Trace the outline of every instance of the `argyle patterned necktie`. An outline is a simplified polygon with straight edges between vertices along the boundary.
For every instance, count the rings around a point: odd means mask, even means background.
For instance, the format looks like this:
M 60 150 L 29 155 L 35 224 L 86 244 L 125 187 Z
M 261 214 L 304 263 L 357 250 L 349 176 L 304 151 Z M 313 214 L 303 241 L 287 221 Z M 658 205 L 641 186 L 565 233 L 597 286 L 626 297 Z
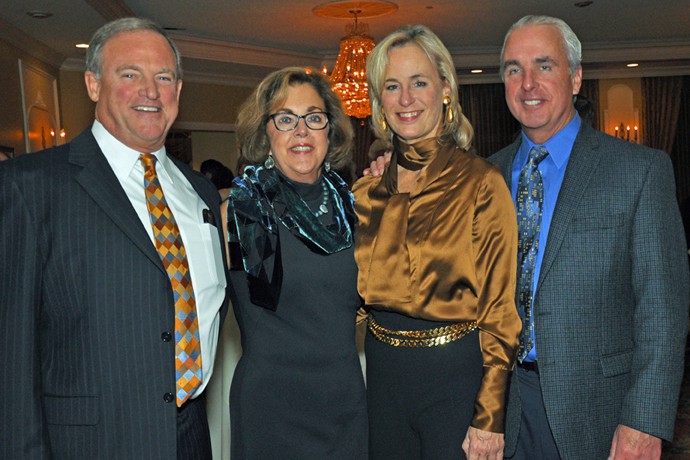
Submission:
M 523 327 L 520 339 L 520 347 L 518 355 L 518 359 L 521 363 L 527 356 L 533 347 L 532 332 L 534 328 L 533 313 L 533 294 L 532 290 L 535 265 L 538 249 L 544 195 L 542 177 L 537 165 L 549 154 L 545 148 L 535 146 L 530 150 L 528 162 L 520 173 L 517 190 L 516 205 L 519 238 L 518 243 L 518 299 L 520 311 L 524 313 L 523 318 Z
M 142 154 L 140 158 L 144 171 L 144 184 L 147 206 L 153 231 L 156 248 L 170 279 L 175 303 L 175 336 L 176 396 L 178 408 L 195 392 L 202 381 L 202 371 L 200 339 L 195 300 L 187 256 L 176 221 L 165 199 L 162 188 L 155 169 L 156 157 L 150 154 Z

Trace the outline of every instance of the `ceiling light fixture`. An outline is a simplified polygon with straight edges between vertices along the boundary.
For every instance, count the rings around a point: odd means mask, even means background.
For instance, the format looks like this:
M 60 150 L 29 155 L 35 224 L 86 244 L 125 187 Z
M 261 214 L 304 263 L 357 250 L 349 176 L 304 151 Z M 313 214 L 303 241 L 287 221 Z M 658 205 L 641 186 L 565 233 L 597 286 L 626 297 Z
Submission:
M 333 91 L 340 97 L 347 115 L 359 118 L 365 118 L 371 115 L 370 103 L 368 95 L 368 85 L 366 75 L 366 59 L 376 44 L 373 39 L 368 33 L 368 25 L 359 22 L 359 18 L 378 16 L 391 13 L 397 10 L 397 5 L 390 2 L 378 1 L 370 2 L 339 2 L 326 4 L 315 7 L 313 11 L 317 16 L 336 18 L 353 18 L 355 23 L 346 25 L 346 36 L 340 40 L 340 48 L 333 71 L 330 76 Z M 323 73 L 328 73 L 325 67 Z
M 368 96 L 368 84 L 366 78 L 366 59 L 373 49 L 375 45 L 373 38 L 368 35 L 368 27 L 363 23 L 360 29 L 358 22 L 358 15 L 362 10 L 353 10 L 354 18 L 354 25 L 349 25 L 346 29 L 347 35 L 340 40 L 340 50 L 330 78 L 332 83 L 332 89 L 338 94 L 342 101 L 347 115 L 359 118 L 365 118 L 371 115 L 370 102 Z
M 630 68 L 637 67 L 639 66 L 639 63 L 630 63 L 626 65 L 626 66 Z

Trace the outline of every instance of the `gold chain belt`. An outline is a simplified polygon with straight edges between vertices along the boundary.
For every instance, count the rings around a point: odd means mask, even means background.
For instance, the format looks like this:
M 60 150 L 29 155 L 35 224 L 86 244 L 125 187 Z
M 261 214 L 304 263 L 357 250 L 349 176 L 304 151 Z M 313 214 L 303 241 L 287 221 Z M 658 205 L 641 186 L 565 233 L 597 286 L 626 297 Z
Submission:
M 377 323 L 370 315 L 368 319 L 368 329 L 376 339 L 384 343 L 397 347 L 430 347 L 442 345 L 460 339 L 477 328 L 477 321 L 466 322 L 462 322 L 432 329 L 422 330 L 396 331 L 385 328 Z

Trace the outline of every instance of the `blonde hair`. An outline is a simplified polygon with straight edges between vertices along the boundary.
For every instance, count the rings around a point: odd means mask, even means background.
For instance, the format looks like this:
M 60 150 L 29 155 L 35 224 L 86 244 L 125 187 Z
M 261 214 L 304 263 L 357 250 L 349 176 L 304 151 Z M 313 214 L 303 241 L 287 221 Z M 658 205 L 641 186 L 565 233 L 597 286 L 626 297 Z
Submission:
M 274 72 L 266 77 L 241 107 L 237 120 L 237 136 L 240 147 L 240 155 L 244 164 L 262 164 L 266 159 L 271 148 L 266 127 L 272 110 L 286 101 L 289 87 L 304 84 L 310 84 L 323 100 L 329 121 L 328 150 L 325 158 L 335 170 L 341 168 L 350 161 L 354 132 L 349 119 L 343 110 L 341 100 L 331 89 L 329 81 L 319 72 L 313 69 L 297 67 L 289 67 Z
M 382 128 L 382 107 L 380 99 L 383 90 L 389 57 L 389 52 L 392 48 L 399 47 L 409 44 L 415 44 L 425 53 L 438 70 L 441 80 L 447 82 L 451 90 L 450 103 L 446 109 L 452 108 L 455 117 L 451 123 L 445 121 L 439 137 L 443 138 L 452 138 L 458 147 L 467 150 L 471 147 L 474 131 L 468 119 L 464 116 L 459 102 L 457 78 L 455 69 L 449 52 L 439 38 L 429 29 L 422 25 L 407 25 L 388 35 L 374 48 L 368 58 L 366 67 L 372 113 L 372 128 L 376 136 L 381 139 L 390 140 L 392 134 Z

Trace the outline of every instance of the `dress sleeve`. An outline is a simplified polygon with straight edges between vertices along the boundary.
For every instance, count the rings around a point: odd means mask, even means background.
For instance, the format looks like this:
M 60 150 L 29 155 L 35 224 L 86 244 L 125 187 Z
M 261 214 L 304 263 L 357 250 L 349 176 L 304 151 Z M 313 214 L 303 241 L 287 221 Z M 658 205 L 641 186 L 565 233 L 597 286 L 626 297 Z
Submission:
M 502 177 L 495 169 L 489 169 L 477 193 L 472 237 L 479 290 L 478 294 L 477 319 L 484 369 L 483 379 L 475 402 L 475 414 L 472 424 L 475 428 L 493 432 L 504 432 L 505 399 L 508 380 L 517 353 L 521 323 L 515 304 L 516 269 L 517 263 L 517 223 L 513 201 Z

